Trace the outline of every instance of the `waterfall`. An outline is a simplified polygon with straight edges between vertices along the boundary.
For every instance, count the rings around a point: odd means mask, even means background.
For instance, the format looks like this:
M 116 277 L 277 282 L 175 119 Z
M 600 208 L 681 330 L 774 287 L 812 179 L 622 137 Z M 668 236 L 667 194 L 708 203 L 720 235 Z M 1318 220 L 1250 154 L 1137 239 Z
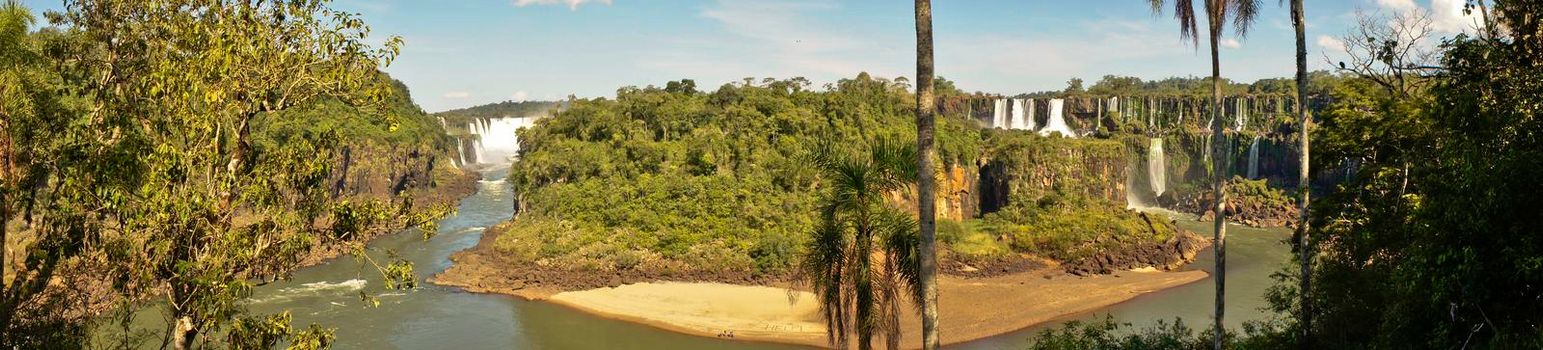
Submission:
M 1036 103 L 1034 99 L 1026 99 L 1025 103 L 1027 107 L 1027 112 L 1025 118 L 1026 123 L 1027 121 L 1026 127 L 1023 129 L 1032 131 L 1037 130 L 1036 113 Z
M 1258 179 L 1258 163 L 1260 138 L 1259 136 L 1255 136 L 1249 149 L 1249 154 L 1247 176 L 1250 179 Z
M 1175 101 L 1175 106 L 1178 111 L 1177 119 L 1173 125 L 1175 125 L 1175 128 L 1182 128 L 1184 117 L 1184 106 L 1181 101 Z
M 1144 113 L 1147 121 L 1148 127 L 1150 129 L 1154 127 L 1154 119 L 1155 111 L 1150 109 L 1150 102 L 1149 105 L 1149 109 Z M 1180 113 L 1182 114 L 1182 110 Z
M 1107 110 L 1114 112 L 1120 112 L 1123 119 L 1124 113 L 1119 109 L 1120 105 L 1119 102 L 1120 102 L 1118 97 L 1110 97 L 1108 100 L 1108 105 Z
M 467 160 L 465 149 L 463 141 L 460 137 L 457 137 L 457 161 L 461 165 L 465 165 Z
M 1156 196 L 1161 196 L 1166 190 L 1166 164 L 1162 138 L 1152 138 L 1147 161 L 1148 169 L 1148 176 L 1151 188 Z
M 997 99 L 994 101 L 993 118 L 991 125 L 992 128 L 1004 128 L 1007 123 L 1007 112 L 1008 104 L 1006 99 Z
M 1026 99 L 1012 99 L 1012 105 L 1011 118 L 1009 128 L 1012 129 L 1025 129 L 1027 125 L 1025 122 L 1025 113 Z
M 1044 128 L 1040 130 L 1041 135 L 1048 135 L 1053 132 L 1058 132 L 1065 137 L 1075 138 L 1077 136 L 1066 123 L 1064 119 L 1064 99 L 1052 99 L 1050 102 L 1050 108 L 1047 123 Z
M 516 118 L 506 117 L 502 118 L 473 120 L 468 127 L 471 134 L 479 136 L 472 143 L 472 152 L 471 157 L 472 163 L 480 164 L 508 162 L 510 158 L 518 155 L 519 145 L 517 130 L 532 126 L 541 117 L 526 117 Z
M 1246 125 L 1247 111 L 1246 106 L 1247 104 L 1245 99 L 1239 97 L 1236 101 L 1236 130 L 1241 131 L 1245 129 Z

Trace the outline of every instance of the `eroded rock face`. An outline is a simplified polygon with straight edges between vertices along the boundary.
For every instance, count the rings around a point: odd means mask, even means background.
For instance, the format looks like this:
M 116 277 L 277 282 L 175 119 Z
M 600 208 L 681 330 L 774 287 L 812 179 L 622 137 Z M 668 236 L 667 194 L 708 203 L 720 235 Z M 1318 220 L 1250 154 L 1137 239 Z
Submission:
M 960 221 L 975 217 L 980 213 L 980 196 L 978 192 L 980 177 L 978 171 L 967 165 L 951 164 L 945 166 L 944 171 L 938 174 L 937 180 L 936 203 L 936 218 Z M 917 199 L 913 191 L 903 190 L 888 194 L 890 201 L 899 204 L 908 212 L 916 212 L 917 206 Z

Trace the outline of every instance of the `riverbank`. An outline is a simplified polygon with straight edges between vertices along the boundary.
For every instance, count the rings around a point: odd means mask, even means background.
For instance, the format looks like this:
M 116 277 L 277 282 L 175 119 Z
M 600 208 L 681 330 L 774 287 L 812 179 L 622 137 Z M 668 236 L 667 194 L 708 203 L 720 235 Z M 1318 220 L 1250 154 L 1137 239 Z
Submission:
M 638 271 L 577 272 L 506 261 L 490 248 L 500 229 L 496 227 L 486 231 L 478 246 L 452 255 L 452 267 L 429 279 L 429 283 L 457 287 L 470 292 L 506 294 L 532 300 L 551 302 L 601 316 L 704 337 L 723 337 L 732 333 L 735 340 L 826 346 L 825 328 L 812 293 L 791 289 L 786 281 L 724 274 L 651 274 Z M 1009 333 L 1067 316 L 1097 310 L 1154 291 L 1185 285 L 1208 277 L 1204 271 L 1163 272 L 1151 267 L 1087 276 L 1076 276 L 1053 264 L 1023 271 L 972 277 L 945 274 L 939 278 L 941 332 L 947 345 Z M 908 348 L 920 347 L 920 319 L 913 313 L 906 312 L 902 320 L 905 324 L 902 345 Z
M 660 282 L 632 284 L 616 287 L 557 293 L 544 300 L 606 317 L 641 323 L 668 330 L 706 337 L 722 337 L 732 333 L 732 339 L 820 346 L 826 346 L 826 329 L 820 317 L 817 299 L 809 292 L 766 286 L 751 286 L 711 283 Z M 1063 274 L 1055 270 L 1043 270 L 985 278 L 966 278 L 944 275 L 939 280 L 940 331 L 945 344 L 955 344 L 1012 332 L 1070 315 L 1087 312 L 1125 301 L 1148 292 L 1179 286 L 1203 279 L 1208 275 L 1201 271 L 1165 272 L 1143 269 L 1089 277 L 1080 277 Z M 903 328 L 902 347 L 920 348 L 920 320 L 913 312 L 902 316 Z

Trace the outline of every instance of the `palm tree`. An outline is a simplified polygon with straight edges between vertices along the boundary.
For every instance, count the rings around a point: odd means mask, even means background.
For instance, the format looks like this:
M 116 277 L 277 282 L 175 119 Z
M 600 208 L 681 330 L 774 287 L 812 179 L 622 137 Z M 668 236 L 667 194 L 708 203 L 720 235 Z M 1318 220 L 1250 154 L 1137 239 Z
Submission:
M 1215 222 L 1214 229 L 1216 304 L 1214 323 L 1215 331 L 1214 346 L 1218 349 L 1222 347 L 1225 283 L 1225 237 L 1226 197 L 1224 189 L 1230 167 L 1227 163 L 1229 151 L 1224 140 L 1223 120 L 1221 116 L 1221 78 L 1218 45 L 1227 21 L 1231 21 L 1238 36 L 1245 36 L 1257 16 L 1258 0 L 1203 0 L 1208 23 L 1208 35 L 1211 61 L 1213 90 L 1212 113 L 1212 167 Z M 1179 23 L 1181 39 L 1192 39 L 1198 47 L 1198 40 L 1194 0 L 1173 0 L 1175 16 Z M 1152 10 L 1159 15 L 1168 0 L 1149 0 Z
M 1300 120 L 1300 167 L 1299 171 L 1300 213 L 1296 243 L 1298 251 L 1301 271 L 1299 291 L 1299 309 L 1300 344 L 1303 349 L 1311 348 L 1311 305 L 1310 298 L 1312 256 L 1309 247 L 1309 232 L 1308 221 L 1310 197 L 1309 162 L 1310 141 L 1308 129 L 1310 122 L 1306 104 L 1307 90 L 1306 44 L 1303 0 L 1291 0 L 1290 9 L 1296 42 L 1296 68 L 1297 100 L 1296 111 Z
M 817 296 L 826 325 L 829 345 L 847 349 L 849 336 L 856 332 L 858 349 L 870 349 L 875 334 L 882 331 L 889 349 L 898 349 L 901 336 L 899 324 L 902 299 L 908 292 L 913 299 L 921 297 L 919 266 L 916 252 L 918 223 L 911 215 L 886 202 L 885 194 L 905 190 L 916 178 L 915 148 L 894 139 L 881 139 L 857 151 L 839 149 L 828 143 L 820 146 L 810 162 L 822 171 L 825 190 L 820 214 L 821 220 L 798 268 L 799 279 L 808 284 Z
M 937 303 L 935 233 L 935 177 L 933 171 L 921 171 L 917 179 L 918 201 L 918 218 L 920 226 L 920 287 L 923 292 L 921 300 L 923 343 L 925 349 L 936 350 L 941 346 L 937 326 Z M 916 113 L 917 135 L 917 169 L 933 169 L 935 124 L 934 67 L 930 0 L 915 0 L 917 46 L 917 106 Z

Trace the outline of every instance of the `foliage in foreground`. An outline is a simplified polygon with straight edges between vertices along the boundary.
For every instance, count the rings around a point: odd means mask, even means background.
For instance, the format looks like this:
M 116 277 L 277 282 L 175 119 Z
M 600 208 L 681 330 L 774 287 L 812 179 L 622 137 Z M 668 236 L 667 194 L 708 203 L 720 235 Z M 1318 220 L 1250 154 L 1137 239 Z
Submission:
M 844 349 L 855 332 L 858 348 L 869 348 L 874 336 L 883 336 L 889 349 L 897 349 L 902 335 L 900 320 L 904 299 L 921 300 L 923 294 L 918 246 L 920 240 L 917 220 L 885 198 L 885 194 L 914 186 L 918 175 L 914 142 L 904 142 L 896 137 L 872 141 L 855 152 L 833 150 L 827 142 L 810 160 L 829 181 L 823 189 L 819 206 L 820 221 L 798 264 L 798 278 L 812 289 L 817 297 L 826 326 L 829 345 Z
M 1141 350 L 1193 350 L 1214 349 L 1214 330 L 1208 328 L 1198 332 L 1186 325 L 1182 319 L 1174 319 L 1171 323 L 1162 319 L 1152 326 L 1136 329 L 1130 324 L 1115 322 L 1113 316 L 1107 316 L 1103 319 L 1089 322 L 1079 321 L 1070 321 L 1058 328 L 1046 329 L 1036 335 L 1027 349 L 1038 350 L 1091 350 L 1114 349 Z M 1241 335 L 1228 330 L 1222 337 L 1224 349 L 1288 349 L 1295 348 L 1275 324 L 1267 323 L 1247 323 Z
M 429 231 L 442 210 L 408 211 L 408 200 L 388 202 L 341 200 L 330 190 L 335 167 L 347 157 L 346 143 L 361 142 L 432 151 L 443 133 L 401 94 L 405 89 L 378 71 L 395 56 L 398 40 L 389 38 L 381 48 L 364 44 L 369 29 L 354 16 L 329 9 L 325 0 L 264 3 L 221 1 L 67 1 L 62 11 L 48 14 L 50 26 L 29 33 L 30 12 L 9 1 L 0 15 L 0 94 L 4 95 L 0 124 L 0 228 L 7 249 L 23 256 L 0 259 L 7 269 L 0 288 L 0 348 L 82 346 L 101 310 L 116 309 L 125 321 L 136 307 L 163 307 L 169 321 L 160 341 L 169 348 L 270 346 L 280 340 L 299 346 L 325 346 L 331 331 L 321 327 L 290 327 L 287 315 L 248 315 L 244 301 L 256 284 L 285 277 L 321 247 L 346 246 L 358 253 L 371 233 L 422 225 Z M 410 288 L 415 281 L 406 262 L 372 262 L 393 286 Z

